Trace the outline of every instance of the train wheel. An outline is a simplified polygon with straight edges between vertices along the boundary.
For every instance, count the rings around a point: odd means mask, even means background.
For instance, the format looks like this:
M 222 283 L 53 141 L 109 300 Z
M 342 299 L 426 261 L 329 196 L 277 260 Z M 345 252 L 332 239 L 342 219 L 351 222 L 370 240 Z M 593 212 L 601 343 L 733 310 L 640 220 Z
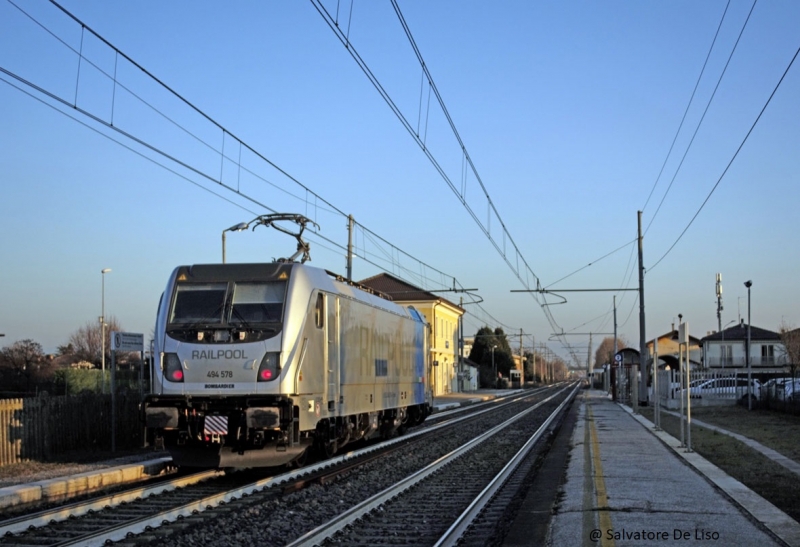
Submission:
M 411 426 L 419 425 L 423 421 L 423 417 L 421 412 L 419 408 L 415 406 L 413 406 L 408 409 L 407 419 L 406 420 L 408 425 Z
M 324 454 L 326 458 L 330 458 L 336 454 L 338 450 L 338 445 L 336 441 L 332 441 L 328 443 L 324 443 L 323 448 Z
M 309 459 L 309 455 L 310 449 L 306 448 L 296 459 L 292 461 L 292 465 L 296 468 L 305 466 Z

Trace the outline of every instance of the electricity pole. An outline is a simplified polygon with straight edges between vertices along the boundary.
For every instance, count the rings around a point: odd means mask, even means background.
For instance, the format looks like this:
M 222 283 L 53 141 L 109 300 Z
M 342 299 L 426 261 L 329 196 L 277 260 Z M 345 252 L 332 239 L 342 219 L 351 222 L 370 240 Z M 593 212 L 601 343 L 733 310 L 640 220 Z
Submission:
M 639 274 L 640 325 L 639 323 L 640 337 L 640 380 L 638 398 L 639 407 L 646 406 L 648 402 L 647 381 L 647 375 L 648 371 L 647 362 L 647 346 L 645 328 L 644 278 L 643 253 L 643 239 L 641 223 L 642 212 L 638 210 L 638 252 Z
M 722 332 L 721 313 L 723 311 L 722 300 L 722 292 L 721 273 L 716 273 L 716 286 L 717 306 L 718 332 Z
M 348 282 L 352 282 L 352 267 L 353 251 L 352 238 L 354 226 L 354 219 L 352 215 L 348 215 L 348 234 L 347 253 L 346 268 L 347 278 Z

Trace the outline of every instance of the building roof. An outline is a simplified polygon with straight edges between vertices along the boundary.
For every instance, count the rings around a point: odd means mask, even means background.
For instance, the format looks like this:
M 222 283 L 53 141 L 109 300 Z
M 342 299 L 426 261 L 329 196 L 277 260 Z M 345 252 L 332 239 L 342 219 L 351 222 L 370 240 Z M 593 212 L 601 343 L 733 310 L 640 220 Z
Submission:
M 463 312 L 464 310 L 459 306 L 443 298 L 404 281 L 387 273 L 382 273 L 357 282 L 359 284 L 380 292 L 386 295 L 396 302 L 423 301 L 434 301 L 444 302 Z
M 727 340 L 738 341 L 747 339 L 747 330 L 748 325 L 743 321 L 739 324 L 728 328 L 722 331 L 711 334 L 701 339 L 701 342 L 710 341 L 716 341 Z M 751 336 L 750 334 L 751 341 L 781 341 L 780 335 L 776 332 L 750 325 Z
M 657 337 L 658 340 L 661 340 L 665 338 L 668 338 L 672 340 L 677 341 L 679 336 L 679 329 L 674 329 L 670 331 Z M 700 345 L 701 339 L 698 338 L 689 334 L 689 343 L 692 344 Z M 653 344 L 654 340 L 647 341 L 648 346 Z

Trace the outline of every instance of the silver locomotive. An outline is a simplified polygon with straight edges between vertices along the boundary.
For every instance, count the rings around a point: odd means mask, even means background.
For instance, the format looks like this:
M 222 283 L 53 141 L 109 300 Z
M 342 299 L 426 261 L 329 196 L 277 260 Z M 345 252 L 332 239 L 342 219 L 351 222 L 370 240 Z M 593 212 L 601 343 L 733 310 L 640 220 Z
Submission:
M 421 423 L 431 412 L 432 395 L 428 383 L 429 330 L 423 316 L 412 307 L 405 307 L 353 285 L 325 270 L 289 261 L 260 264 L 219 264 L 183 266 L 174 269 L 160 303 L 155 331 L 152 391 L 143 401 L 142 412 L 151 440 L 169 450 L 176 465 L 192 467 L 243 467 L 284 465 L 302 459 L 313 446 L 329 456 L 351 441 L 390 435 L 403 428 Z

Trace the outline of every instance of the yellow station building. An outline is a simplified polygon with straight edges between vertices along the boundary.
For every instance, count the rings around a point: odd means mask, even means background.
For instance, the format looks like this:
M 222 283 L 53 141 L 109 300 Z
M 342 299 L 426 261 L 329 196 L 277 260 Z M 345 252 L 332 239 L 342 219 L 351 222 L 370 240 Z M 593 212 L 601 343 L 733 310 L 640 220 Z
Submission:
M 441 297 L 414 286 L 389 274 L 383 273 L 358 282 L 360 284 L 389 296 L 393 301 L 406 305 L 411 305 L 424 316 L 431 329 L 431 348 L 430 361 L 432 365 L 431 382 L 434 396 L 457 391 L 458 355 L 458 327 L 460 318 L 464 312 L 463 308 Z

